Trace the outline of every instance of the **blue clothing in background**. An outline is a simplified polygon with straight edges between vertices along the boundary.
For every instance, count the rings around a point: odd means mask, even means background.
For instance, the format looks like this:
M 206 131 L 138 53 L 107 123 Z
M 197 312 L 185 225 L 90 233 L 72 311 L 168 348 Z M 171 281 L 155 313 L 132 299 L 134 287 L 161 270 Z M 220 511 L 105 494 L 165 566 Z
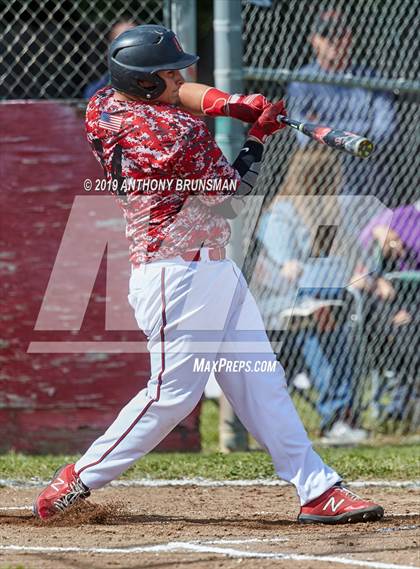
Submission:
M 82 94 L 84 98 L 88 99 L 92 97 L 98 90 L 104 87 L 110 83 L 110 78 L 108 73 L 106 73 L 106 74 L 102 76 L 97 80 L 89 83 L 84 89 Z
M 262 216 L 257 233 L 257 238 L 262 247 L 261 256 L 263 269 L 256 282 L 251 281 L 251 287 L 268 330 L 279 330 L 279 321 L 282 310 L 297 305 L 309 292 L 304 282 L 306 268 L 312 268 L 310 232 L 301 220 L 292 200 L 283 199 L 274 204 L 271 210 Z M 320 416 L 321 430 L 326 430 L 339 418 L 343 418 L 350 409 L 354 395 L 354 354 L 351 348 L 352 337 L 350 320 L 344 318 L 344 322 L 336 326 L 334 330 L 320 334 L 315 329 L 309 329 L 292 334 L 286 331 L 285 351 L 282 355 L 286 370 L 291 371 L 292 377 L 302 369 L 293 369 L 293 362 L 298 351 L 302 354 L 305 365 L 309 372 L 312 383 L 318 393 L 317 410 Z M 326 263 L 320 265 L 321 271 L 327 272 L 324 276 L 326 280 L 347 282 L 349 268 L 346 258 L 341 265 L 339 259 L 332 256 L 325 259 Z M 300 261 L 303 271 L 301 277 L 292 283 L 281 275 L 281 268 L 287 262 L 293 260 Z M 331 288 L 320 289 L 317 294 L 317 298 L 324 298 L 324 293 L 332 292 L 334 296 L 341 291 Z M 340 271 L 342 275 L 328 273 Z
M 320 123 L 366 136 L 372 139 L 376 146 L 376 152 L 367 160 L 362 160 L 342 152 L 337 154 L 337 159 L 341 160 L 343 167 L 343 176 L 341 193 L 353 195 L 374 195 L 381 197 L 382 184 L 387 175 L 385 166 L 387 149 L 396 129 L 396 111 L 393 97 L 387 93 L 369 90 L 358 87 L 347 87 L 317 83 L 304 83 L 292 82 L 288 87 L 287 94 L 288 98 L 287 105 L 289 115 L 297 120 Z M 315 61 L 301 68 L 302 74 L 326 77 L 326 71 Z M 342 73 L 343 77 L 374 76 L 372 71 L 351 66 L 347 71 Z M 300 146 L 304 147 L 310 143 L 310 139 L 299 132 L 297 138 Z M 376 166 L 380 160 L 380 169 Z
M 293 304 L 299 289 L 318 289 L 336 289 L 335 292 L 349 283 L 355 267 L 355 259 L 350 254 L 330 255 L 323 257 L 311 257 L 312 238 L 308 229 L 302 221 L 294 203 L 294 198 L 278 200 L 271 208 L 262 215 L 257 232 L 257 239 L 263 244 L 265 263 L 265 286 L 273 289 L 272 303 L 274 296 L 278 297 L 278 302 L 273 308 L 276 312 Z M 300 261 L 302 268 L 302 273 L 296 282 L 292 283 L 281 275 L 280 270 L 285 263 L 293 260 Z M 335 236 L 339 240 L 345 237 L 340 233 Z M 318 297 L 323 296 L 317 291 Z

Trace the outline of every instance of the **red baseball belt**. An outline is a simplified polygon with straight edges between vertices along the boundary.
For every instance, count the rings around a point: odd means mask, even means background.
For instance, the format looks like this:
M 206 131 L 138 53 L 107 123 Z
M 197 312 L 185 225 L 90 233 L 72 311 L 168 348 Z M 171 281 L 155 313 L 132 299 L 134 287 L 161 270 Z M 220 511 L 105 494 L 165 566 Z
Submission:
M 215 261 L 224 260 L 226 257 L 226 251 L 225 247 L 217 247 L 213 248 L 208 248 L 186 251 L 178 254 L 184 261 L 191 262 L 196 262 L 202 260 L 208 260 Z M 143 262 L 147 263 L 154 260 L 159 261 L 165 260 L 161 258 L 154 259 L 152 258 Z M 137 263 L 133 262 L 132 264 L 134 268 L 138 268 L 142 263 Z
M 190 262 L 195 262 L 203 260 L 208 260 L 215 261 L 224 260 L 226 257 L 226 251 L 225 247 L 217 247 L 213 248 L 207 248 L 195 250 L 185 251 L 177 255 L 185 261 Z M 155 259 L 151 258 L 144 263 L 150 262 L 154 260 L 159 261 L 163 261 L 166 259 L 158 258 Z M 133 262 L 132 264 L 134 268 L 138 268 L 142 263 Z
M 186 251 L 180 254 L 183 260 L 190 262 L 194 262 L 208 259 L 213 261 L 224 260 L 226 257 L 226 251 L 225 247 L 215 247 L 206 249 L 208 257 L 202 253 L 205 253 L 200 249 L 198 250 Z

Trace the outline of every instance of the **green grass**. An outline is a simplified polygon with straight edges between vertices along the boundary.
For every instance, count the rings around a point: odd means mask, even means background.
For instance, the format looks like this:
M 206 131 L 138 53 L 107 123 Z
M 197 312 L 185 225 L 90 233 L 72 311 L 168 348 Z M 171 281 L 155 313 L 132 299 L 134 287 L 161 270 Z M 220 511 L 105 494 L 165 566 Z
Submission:
M 238 479 L 269 478 L 274 476 L 272 464 L 268 455 L 263 452 L 256 451 L 247 453 L 234 453 L 226 455 L 216 452 L 204 452 L 200 454 L 176 453 L 152 453 L 140 460 L 121 477 L 125 479 L 133 479 L 146 477 L 159 479 L 166 478 L 173 478 L 177 479 L 198 477 L 233 480 Z M 418 445 L 387 445 L 385 446 L 364 446 L 352 449 L 338 448 L 322 448 L 318 450 L 325 461 L 337 470 L 346 480 L 383 478 L 400 480 L 418 478 L 420 471 L 420 463 L 418 457 Z M 0 455 L 0 478 L 26 480 L 34 477 L 49 479 L 56 468 L 64 463 L 74 461 L 78 457 L 61 455 L 34 456 L 11 453 Z
M 207 400 L 203 402 L 200 418 L 200 432 L 203 452 L 218 452 L 219 436 L 218 429 L 219 417 L 218 404 L 213 400 Z
M 198 477 L 233 480 L 239 479 L 269 478 L 275 476 L 270 457 L 264 452 L 256 451 L 245 453 L 234 453 L 226 455 L 217 452 L 218 438 L 218 408 L 214 402 L 209 401 L 204 405 L 201 421 L 203 452 L 199 454 L 179 453 L 151 453 L 138 462 L 121 477 L 125 479 L 148 478 L 172 478 L 177 479 Z M 347 480 L 376 478 L 401 480 L 420 478 L 419 444 L 376 444 L 370 446 L 366 445 L 355 448 L 321 448 L 317 449 L 325 461 L 333 467 Z M 0 478 L 26 480 L 35 477 L 48 480 L 57 467 L 65 463 L 75 461 L 77 456 L 38 455 L 34 456 L 10 452 L 0 456 Z

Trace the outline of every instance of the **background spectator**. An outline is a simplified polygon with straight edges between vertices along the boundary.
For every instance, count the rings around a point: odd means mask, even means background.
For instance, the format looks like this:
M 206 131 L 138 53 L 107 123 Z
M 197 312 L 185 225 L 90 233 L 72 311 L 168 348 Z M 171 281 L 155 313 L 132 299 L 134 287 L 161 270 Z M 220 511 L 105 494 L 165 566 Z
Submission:
M 361 442 L 368 436 L 366 432 L 355 427 L 355 419 L 350 412 L 353 396 L 353 356 L 348 299 L 344 300 L 338 314 L 329 304 L 328 299 L 345 296 L 344 284 L 348 283 L 351 273 L 347 251 L 350 242 L 342 235 L 337 240 L 338 246 L 334 245 L 335 231 L 325 233 L 319 231 L 320 227 L 335 229 L 331 224 L 332 219 L 340 226 L 340 210 L 337 197 L 331 194 L 324 199 L 317 199 L 323 187 L 324 193 L 333 192 L 333 178 L 340 176 L 339 170 L 331 159 L 333 155 L 321 148 L 302 163 L 298 151 L 291 164 L 281 194 L 277 196 L 262 218 L 258 233 L 261 248 L 253 279 L 253 292 L 256 297 L 268 330 L 277 331 L 282 329 L 282 313 L 284 309 L 293 307 L 294 311 L 308 305 L 308 293 L 319 300 L 311 314 L 310 322 L 296 329 L 289 329 L 282 335 L 281 360 L 285 365 L 288 377 L 298 388 L 305 388 L 302 370 L 308 370 L 310 383 L 318 390 L 317 410 L 321 418 L 321 431 L 328 442 L 344 444 Z M 325 177 L 331 177 L 330 183 L 325 184 Z
M 104 87 L 109 83 L 109 73 L 107 72 L 98 79 L 98 80 L 90 82 L 83 90 L 83 98 L 89 98 L 93 96 L 95 92 Z M 130 29 L 134 28 L 137 24 L 132 22 L 123 20 L 118 22 L 112 26 L 108 38 L 110 43 L 115 39 L 122 33 Z
M 375 154 L 367 160 L 361 160 L 344 153 L 335 153 L 334 158 L 341 166 L 341 176 L 336 182 L 335 191 L 344 195 L 355 196 L 373 195 L 387 203 L 387 189 L 390 183 L 389 167 L 381 151 L 390 141 L 394 133 L 396 124 L 396 116 L 393 98 L 388 94 L 360 88 L 339 86 L 330 84 L 292 82 L 288 88 L 288 108 L 290 116 L 302 120 L 330 125 L 370 137 L 375 142 L 377 149 Z M 315 55 L 314 60 L 301 68 L 302 73 L 321 79 L 329 76 L 350 78 L 355 76 L 374 77 L 374 71 L 352 64 L 350 56 L 353 38 L 351 28 L 343 26 L 344 17 L 341 13 L 333 11 L 325 11 L 317 18 L 314 25 L 314 30 L 309 39 Z M 367 201 L 354 200 L 350 198 L 344 202 L 342 214 L 349 227 L 356 227 L 357 233 L 376 211 L 374 202 L 367 207 Z M 306 151 L 301 160 L 317 145 L 299 132 L 297 136 L 299 148 Z
M 355 275 L 354 284 L 363 291 L 365 298 L 365 339 L 367 348 L 366 363 L 368 370 L 376 369 L 381 373 L 382 381 L 377 393 L 375 403 L 379 403 L 381 392 L 389 390 L 386 377 L 391 378 L 393 384 L 391 400 L 382 411 L 384 418 L 404 419 L 409 412 L 410 407 L 420 395 L 418 348 L 417 338 L 420 321 L 420 308 L 418 303 L 420 283 L 420 213 L 418 204 L 387 211 L 373 218 L 360 234 L 360 242 L 364 252 L 362 260 Z M 369 275 L 360 278 L 360 272 Z

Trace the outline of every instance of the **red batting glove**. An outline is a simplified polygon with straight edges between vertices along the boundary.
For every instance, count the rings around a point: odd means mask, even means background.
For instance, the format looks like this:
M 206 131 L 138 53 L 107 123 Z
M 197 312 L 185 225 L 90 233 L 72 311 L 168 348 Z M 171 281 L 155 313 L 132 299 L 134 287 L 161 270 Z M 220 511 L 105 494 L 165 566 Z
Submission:
M 263 112 L 253 125 L 247 135 L 258 140 L 259 142 L 264 143 L 267 137 L 284 128 L 286 125 L 277 120 L 277 115 L 287 116 L 287 113 L 283 99 L 273 104 L 270 104 Z
M 245 122 L 252 123 L 256 121 L 266 107 L 271 103 L 261 94 L 241 95 L 237 94 L 231 95 L 215 88 L 210 88 L 205 93 L 202 99 L 202 110 L 205 115 L 210 116 L 229 116 Z

